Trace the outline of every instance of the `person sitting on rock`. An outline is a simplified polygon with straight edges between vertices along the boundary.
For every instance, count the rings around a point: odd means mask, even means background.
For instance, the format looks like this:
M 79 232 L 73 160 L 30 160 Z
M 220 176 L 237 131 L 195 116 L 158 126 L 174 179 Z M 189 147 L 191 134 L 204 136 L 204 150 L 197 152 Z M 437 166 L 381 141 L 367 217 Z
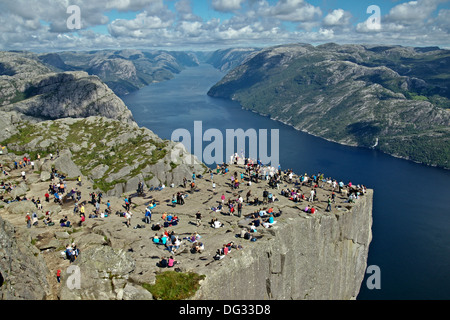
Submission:
M 51 216 L 46 216 L 48 217 L 44 218 L 43 223 L 48 226 L 53 226 L 54 224 L 51 218 L 49 217 Z
M 58 205 L 62 205 L 61 197 L 56 191 L 54 194 L 55 200 L 54 198 L 54 202 L 60 204 Z
M 70 245 L 66 245 L 66 247 L 65 254 L 67 259 L 72 263 L 74 260 L 75 262 L 75 256 L 74 256 L 72 247 Z
M 179 219 L 177 215 L 175 213 L 172 219 L 172 226 L 174 226 L 178 225 L 179 221 Z
M 177 201 L 177 196 L 174 194 L 173 193 L 172 200 L 172 205 L 174 208 L 179 201 Z
M 68 219 L 66 215 L 64 218 L 60 219 L 60 226 L 63 227 L 70 227 L 71 225 L 70 221 Z
M 168 260 L 167 267 L 169 268 L 174 267 L 175 264 L 177 264 L 177 261 L 174 260 L 173 256 L 170 256 Z
M 80 250 L 77 247 L 75 243 L 72 243 L 72 252 L 75 259 L 78 258 L 79 254 L 80 254 Z
M 151 229 L 154 231 L 159 231 L 161 228 L 161 226 L 159 222 L 155 224 L 153 224 Z
M 164 234 L 160 237 L 159 243 L 165 246 L 167 244 L 168 236 Z
M 211 224 L 212 227 L 216 229 L 224 226 L 223 225 L 217 218 L 213 218 L 215 219 L 212 219 Z
M 168 247 L 169 251 L 173 254 L 175 254 L 178 249 L 179 249 L 181 245 L 181 241 L 179 240 L 177 236 L 175 236 L 173 242 L 172 240 L 172 244 L 169 246 Z
M 276 223 L 276 222 L 273 217 L 272 215 L 270 216 L 265 220 L 264 219 L 263 226 L 263 227 L 268 228 L 272 226 L 272 225 Z
M 203 242 L 197 242 L 195 246 L 195 251 L 198 253 L 202 253 L 205 247 L 204 246 Z
M 158 266 L 162 268 L 166 268 L 168 265 L 168 263 L 165 257 L 161 257 L 160 262 L 159 260 Z

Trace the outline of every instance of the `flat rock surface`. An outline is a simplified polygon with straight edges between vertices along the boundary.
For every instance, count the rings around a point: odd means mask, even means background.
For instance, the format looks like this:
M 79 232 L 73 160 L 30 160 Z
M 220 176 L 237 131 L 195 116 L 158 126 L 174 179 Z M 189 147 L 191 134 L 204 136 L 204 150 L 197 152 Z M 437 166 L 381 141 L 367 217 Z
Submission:
M 302 217 L 306 219 L 319 219 L 323 215 L 343 215 L 353 205 L 346 203 L 347 198 L 339 194 L 331 212 L 326 212 L 327 199 L 331 192 L 331 185 L 323 182 L 318 189 L 318 199 L 312 203 L 318 210 L 313 216 L 304 212 L 302 208 L 311 203 L 305 200 L 296 204 L 288 198 L 280 195 L 282 189 L 291 188 L 300 189 L 308 198 L 311 188 L 284 181 L 280 184 L 278 190 L 270 188 L 266 180 L 262 180 L 249 186 L 246 178 L 237 190 L 230 187 L 231 173 L 237 172 L 238 176 L 245 171 L 243 165 L 232 165 L 228 174 L 217 174 L 214 169 L 213 179 L 217 188 L 213 191 L 211 178 L 209 174 L 195 180 L 196 186 L 192 190 L 190 186 L 191 177 L 185 177 L 189 180 L 186 188 L 182 186 L 167 187 L 160 191 L 149 191 L 147 188 L 142 196 L 132 193 L 118 197 L 104 196 L 100 208 L 101 213 L 106 207 L 106 202 L 110 201 L 113 213 L 109 217 L 99 218 L 88 218 L 95 208 L 90 202 L 89 194 L 93 191 L 91 182 L 83 180 L 82 186 L 78 186 L 76 181 L 66 181 L 68 192 L 72 189 L 81 191 L 86 213 L 86 221 L 79 227 L 80 215 L 73 212 L 74 203 L 70 202 L 60 205 L 53 203 L 52 196 L 50 203 L 42 201 L 50 183 L 57 183 L 56 179 L 52 181 L 33 183 L 27 193 L 28 198 L 40 198 L 43 204 L 42 210 L 34 209 L 42 218 L 46 211 L 50 211 L 54 226 L 45 226 L 41 218 L 37 225 L 27 229 L 24 214 L 13 214 L 9 212 L 11 204 L 0 210 L 0 215 L 24 233 L 28 232 L 32 238 L 37 240 L 49 269 L 48 279 L 52 286 L 52 293 L 49 298 L 56 298 L 61 285 L 56 282 L 56 270 L 66 270 L 70 264 L 61 254 L 67 244 L 76 243 L 82 254 L 85 250 L 106 245 L 118 250 L 123 250 L 135 263 L 134 269 L 130 272 L 129 277 L 138 283 L 153 283 L 158 272 L 162 271 L 157 264 L 161 257 L 173 255 L 178 264 L 174 266 L 182 271 L 192 271 L 202 274 L 206 268 L 214 268 L 222 265 L 237 252 L 233 249 L 223 260 L 217 261 L 212 258 L 224 244 L 231 242 L 242 246 L 242 250 L 252 250 L 252 246 L 258 245 L 258 241 L 252 242 L 239 237 L 241 229 L 250 226 L 251 220 L 248 216 L 256 211 L 272 208 L 275 213 L 282 211 L 282 215 L 274 219 L 278 222 L 270 228 L 259 227 L 253 235 L 260 239 L 273 237 L 272 230 L 295 217 Z M 164 230 L 175 233 L 182 242 L 181 247 L 173 254 L 164 245 L 157 245 L 152 242 L 153 236 L 162 234 Z M 242 195 L 244 202 L 241 217 L 230 215 L 226 205 L 220 213 L 210 210 L 220 204 L 222 194 L 228 199 L 237 199 Z M 267 204 L 253 205 L 246 203 L 246 193 L 251 190 L 250 200 L 257 196 L 262 201 L 265 188 L 276 197 L 277 201 Z M 152 224 L 164 222 L 162 218 L 164 213 L 179 216 L 179 224 L 156 231 L 151 230 Z M 202 237 L 198 240 L 204 244 L 204 251 L 200 253 L 190 253 L 191 243 L 185 240 L 196 232 Z M 125 218 L 118 216 L 116 212 L 124 212 L 124 196 L 131 196 L 131 225 L 127 226 Z M 154 200 L 158 205 L 153 209 L 151 223 L 147 224 L 143 222 L 145 209 Z M 178 191 L 187 195 L 184 205 L 173 205 L 171 199 Z M 72 222 L 72 228 L 59 227 L 59 220 L 65 216 Z M 217 229 L 211 228 L 210 221 L 216 218 L 223 223 L 223 227 Z M 20 179 L 20 171 L 12 170 L 8 179 Z M 198 211 L 202 214 L 201 225 L 197 226 L 195 216 Z M 29 176 L 41 174 L 32 172 L 31 168 L 26 168 Z M 59 242 L 61 247 L 54 248 Z

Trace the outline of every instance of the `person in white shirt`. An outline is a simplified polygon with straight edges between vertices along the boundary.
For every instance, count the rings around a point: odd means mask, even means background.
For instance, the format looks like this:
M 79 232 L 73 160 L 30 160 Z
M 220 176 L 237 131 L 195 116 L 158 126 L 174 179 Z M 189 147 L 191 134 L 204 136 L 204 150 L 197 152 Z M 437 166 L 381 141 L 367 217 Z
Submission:
M 312 190 L 310 192 L 309 202 L 313 202 L 314 200 L 314 196 L 315 192 L 316 191 Z
M 130 227 L 131 223 L 131 221 L 132 213 L 129 211 L 128 210 L 125 214 L 126 221 L 127 227 Z

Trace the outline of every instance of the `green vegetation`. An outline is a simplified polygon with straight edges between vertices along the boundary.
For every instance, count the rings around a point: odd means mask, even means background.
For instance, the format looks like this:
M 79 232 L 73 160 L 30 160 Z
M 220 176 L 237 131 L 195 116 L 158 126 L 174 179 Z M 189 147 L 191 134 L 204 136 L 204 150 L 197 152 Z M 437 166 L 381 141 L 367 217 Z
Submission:
M 188 273 L 184 273 L 172 271 L 166 271 L 156 275 L 156 281 L 154 285 L 150 285 L 145 283 L 142 286 L 151 293 L 155 299 L 162 300 L 180 300 L 192 297 L 199 288 L 199 281 L 205 278 L 205 276 L 190 272 Z
M 388 137 L 380 139 L 379 143 L 380 145 L 380 149 L 386 153 L 423 163 L 438 163 L 443 167 L 450 168 L 450 139 L 447 134 L 446 138 L 442 138 L 442 136 L 436 136 L 424 135 L 401 137 Z
M 8 146 L 9 151 L 22 155 L 28 153 L 34 160 L 39 152 L 42 158 L 51 153 L 56 153 L 56 149 L 63 150 L 69 148 L 73 155 L 72 159 L 85 176 L 89 176 L 92 170 L 100 165 L 104 165 L 107 168 L 102 177 L 94 180 L 94 187 L 106 192 L 112 189 L 119 183 L 126 183 L 126 179 L 120 178 L 108 182 L 104 178 L 119 172 L 126 167 L 130 168 L 127 176 L 135 176 L 148 166 L 154 165 L 168 154 L 168 141 L 161 141 L 150 138 L 145 129 L 139 128 L 130 129 L 127 124 L 98 117 L 95 121 L 83 119 L 66 124 L 62 121 L 49 121 L 36 124 L 24 123 L 17 128 L 19 132 L 0 144 Z M 45 141 L 46 148 L 40 147 L 41 141 Z
M 446 110 L 450 104 L 450 51 L 444 50 L 426 51 L 389 47 L 375 47 L 364 50 L 360 47 L 350 46 L 326 45 L 315 47 L 304 45 L 297 45 L 303 49 L 297 52 L 290 46 L 280 47 L 263 51 L 227 75 L 207 93 L 213 97 L 232 98 L 240 103 L 243 107 L 285 122 L 315 135 L 341 143 L 370 147 L 379 139 L 378 149 L 384 152 L 427 164 L 449 168 L 450 150 L 449 151 L 450 131 L 445 129 L 450 123 L 450 115 Z

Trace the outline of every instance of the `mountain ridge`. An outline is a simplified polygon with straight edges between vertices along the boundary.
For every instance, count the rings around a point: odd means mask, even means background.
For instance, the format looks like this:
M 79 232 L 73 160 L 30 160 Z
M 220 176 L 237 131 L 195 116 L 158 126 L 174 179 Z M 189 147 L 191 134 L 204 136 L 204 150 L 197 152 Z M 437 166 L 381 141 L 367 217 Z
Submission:
M 344 45 L 329 44 L 315 47 L 311 45 L 299 45 L 278 46 L 264 49 L 230 72 L 207 92 L 209 96 L 237 100 L 244 108 L 283 122 L 300 130 L 338 143 L 376 149 L 389 154 L 429 165 L 450 168 L 450 118 L 448 94 L 450 87 L 443 79 L 450 73 L 449 68 L 438 67 L 450 57 L 450 51 L 432 48 L 419 50 L 407 47 Z M 408 70 L 409 75 L 405 75 L 405 69 L 414 62 L 418 67 L 414 71 Z M 385 66 L 387 59 L 392 65 L 397 61 L 405 61 L 394 68 Z M 428 74 L 420 76 L 425 64 L 430 66 Z

